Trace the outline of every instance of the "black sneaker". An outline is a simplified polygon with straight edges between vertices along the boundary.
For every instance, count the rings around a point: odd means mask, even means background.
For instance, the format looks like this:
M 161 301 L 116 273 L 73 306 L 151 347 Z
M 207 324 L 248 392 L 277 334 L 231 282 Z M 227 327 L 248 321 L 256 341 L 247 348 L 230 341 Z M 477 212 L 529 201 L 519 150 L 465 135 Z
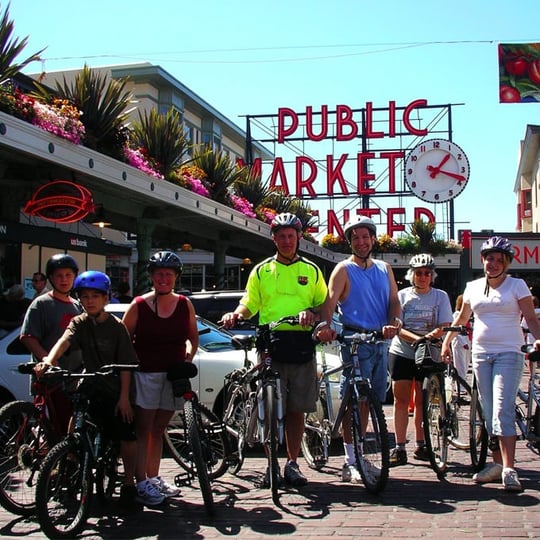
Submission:
M 430 461 L 430 453 L 425 445 L 424 446 L 418 447 L 414 450 L 413 457 L 418 460 L 423 461 Z
M 308 482 L 306 477 L 302 473 L 299 468 L 298 464 L 295 462 L 288 462 L 285 467 L 284 472 L 284 476 L 285 482 L 294 487 L 300 487 L 305 486 Z
M 266 471 L 262 480 L 259 485 L 260 489 L 261 488 L 267 489 L 270 488 L 270 471 L 268 467 L 267 467 Z M 279 486 L 282 482 L 282 478 L 278 468 L 278 484 Z
M 142 505 L 136 501 L 137 494 L 137 490 L 135 486 L 127 485 L 122 485 L 120 491 L 119 506 L 119 510 L 121 515 L 126 515 L 136 513 L 142 509 Z
M 389 466 L 391 467 L 402 466 L 407 464 L 408 460 L 406 450 L 397 448 L 394 448 L 390 456 L 389 461 Z

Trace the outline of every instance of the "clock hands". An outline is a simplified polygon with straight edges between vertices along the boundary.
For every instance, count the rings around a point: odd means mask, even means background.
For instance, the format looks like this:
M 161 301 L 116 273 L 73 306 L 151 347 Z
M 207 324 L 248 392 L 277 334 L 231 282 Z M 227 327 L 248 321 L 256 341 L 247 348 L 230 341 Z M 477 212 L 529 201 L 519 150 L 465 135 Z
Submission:
M 435 178 L 439 173 L 444 165 L 450 158 L 450 154 L 446 154 L 441 161 L 437 167 L 434 167 L 430 165 L 427 166 L 427 170 L 430 171 L 430 176 L 431 178 Z
M 439 170 L 440 173 L 450 177 L 456 179 L 461 182 L 465 181 L 466 180 L 464 176 L 459 174 L 454 173 L 449 171 Z

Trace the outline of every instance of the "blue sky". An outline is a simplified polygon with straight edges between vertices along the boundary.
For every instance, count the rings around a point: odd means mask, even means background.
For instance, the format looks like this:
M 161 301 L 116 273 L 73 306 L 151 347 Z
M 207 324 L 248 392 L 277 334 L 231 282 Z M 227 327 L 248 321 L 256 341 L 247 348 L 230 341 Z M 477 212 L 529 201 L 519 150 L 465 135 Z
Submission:
M 451 2 L 381 0 L 377 3 L 360 0 L 296 0 L 265 2 L 208 0 L 204 2 L 96 0 L 90 3 L 59 0 L 12 0 L 10 10 L 17 37 L 29 36 L 28 55 L 46 46 L 43 63 L 30 66 L 25 72 L 50 71 L 82 67 L 86 62 L 90 67 L 145 61 L 159 65 L 244 129 L 244 115 L 275 114 L 280 106 L 302 111 L 308 106 L 345 104 L 354 109 L 363 107 L 369 100 L 376 107 L 385 107 L 391 99 L 401 106 L 422 97 L 432 104 L 464 103 L 453 109 L 453 140 L 468 153 L 471 171 L 469 183 L 462 194 L 454 200 L 456 227 L 515 232 L 516 218 L 514 187 L 520 139 L 524 137 L 527 124 L 540 124 L 540 104 L 498 104 L 497 43 L 540 42 L 540 1 L 524 0 L 514 6 L 499 0 L 455 0 Z M 420 201 L 410 198 L 404 205 L 427 206 Z M 338 212 L 345 203 L 340 201 L 333 206 Z M 319 158 L 326 153 L 321 145 Z

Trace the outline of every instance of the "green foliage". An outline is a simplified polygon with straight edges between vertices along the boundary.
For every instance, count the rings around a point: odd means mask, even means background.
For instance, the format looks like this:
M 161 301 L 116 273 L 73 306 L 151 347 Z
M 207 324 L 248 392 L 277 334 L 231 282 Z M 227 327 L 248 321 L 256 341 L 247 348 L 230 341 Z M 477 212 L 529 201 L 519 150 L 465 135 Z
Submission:
M 420 252 L 429 252 L 429 249 L 434 239 L 435 226 L 435 222 L 429 222 L 418 219 L 411 224 L 410 229 L 410 235 L 416 238 Z
M 185 136 L 184 127 L 179 113 L 172 108 L 164 115 L 158 113 L 157 108 L 152 108 L 149 114 L 145 111 L 144 115 L 138 112 L 139 120 L 133 123 L 132 128 L 131 140 L 132 146 L 145 148 L 147 153 L 160 173 L 167 176 L 181 163 L 181 159 L 188 153 L 189 145 Z
M 14 29 L 14 23 L 9 17 L 9 3 L 0 19 L 0 84 L 4 83 L 18 74 L 26 66 L 32 62 L 41 60 L 40 54 L 46 49 L 44 48 L 17 64 L 15 60 L 27 45 L 28 37 L 21 39 L 11 37 Z
M 251 168 L 247 167 L 244 170 L 244 174 L 236 180 L 233 187 L 237 195 L 243 197 L 251 203 L 254 208 L 264 204 L 271 192 L 270 191 L 267 184 L 263 182 L 260 174 L 255 174 Z

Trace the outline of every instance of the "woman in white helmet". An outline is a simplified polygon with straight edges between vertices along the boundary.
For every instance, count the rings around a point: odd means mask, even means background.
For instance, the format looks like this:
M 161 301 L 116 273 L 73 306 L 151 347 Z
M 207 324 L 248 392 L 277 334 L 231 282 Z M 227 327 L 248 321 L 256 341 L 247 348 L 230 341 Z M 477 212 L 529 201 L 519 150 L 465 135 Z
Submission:
M 412 388 L 415 396 L 414 419 L 416 447 L 413 455 L 416 460 L 429 461 L 429 454 L 425 445 L 423 429 L 423 409 L 421 383 L 423 376 L 415 365 L 415 352 L 410 340 L 405 340 L 403 336 L 395 336 L 392 341 L 389 351 L 389 362 L 393 383 L 394 405 L 394 421 L 397 445 L 390 457 L 390 467 L 405 465 L 408 461 L 406 448 L 408 419 L 408 407 Z M 442 333 L 442 327 L 449 325 L 452 320 L 452 310 L 449 298 L 446 292 L 432 286 L 437 275 L 433 258 L 428 254 L 418 254 L 411 258 L 406 276 L 412 285 L 399 291 L 398 295 L 402 310 L 403 328 L 412 332 L 416 335 L 431 338 L 439 337 Z

